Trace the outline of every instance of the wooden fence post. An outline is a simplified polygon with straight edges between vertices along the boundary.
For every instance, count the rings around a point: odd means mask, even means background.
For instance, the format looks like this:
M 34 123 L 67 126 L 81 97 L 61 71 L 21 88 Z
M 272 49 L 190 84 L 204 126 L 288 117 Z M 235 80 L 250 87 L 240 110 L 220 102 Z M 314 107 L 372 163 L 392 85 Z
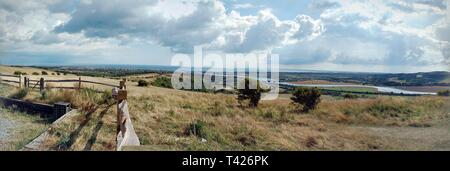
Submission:
M 19 88 L 22 88 L 22 74 L 20 74 L 19 77 Z
M 26 77 L 24 77 L 24 84 L 23 82 L 24 88 L 28 88 L 27 82 L 28 84 L 28 78 Z
M 124 80 L 120 81 L 120 86 L 119 84 L 120 89 L 125 90 L 126 90 L 126 79 L 122 79 Z
M 80 76 L 79 79 L 78 86 L 78 90 L 81 90 L 81 85 L 82 81 Z
M 44 78 L 41 78 L 39 84 L 40 82 L 40 92 L 44 91 L 45 89 L 45 82 Z

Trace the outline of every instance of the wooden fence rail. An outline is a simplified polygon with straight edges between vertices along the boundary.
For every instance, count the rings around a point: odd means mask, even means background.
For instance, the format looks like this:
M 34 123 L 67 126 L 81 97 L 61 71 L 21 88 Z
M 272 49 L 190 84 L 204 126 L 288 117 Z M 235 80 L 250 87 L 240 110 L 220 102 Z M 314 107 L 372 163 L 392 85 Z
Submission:
M 16 75 L 4 74 L 0 73 L 0 76 L 5 77 L 11 77 L 20 78 L 20 75 Z
M 0 82 L 3 82 L 16 83 L 20 86 L 18 87 L 22 87 L 22 75 L 18 75 L 4 74 L 0 73 L 0 77 L 6 77 L 18 78 L 18 81 L 8 80 L 4 80 L 1 78 L 0 78 Z
M 15 83 L 19 84 L 20 82 L 19 81 L 5 80 L 0 80 L 4 82 Z
M 45 80 L 45 82 L 79 82 L 79 80 Z
M 0 73 L 1 78 L 2 77 L 10 77 L 19 79 L 17 81 L 13 80 L 9 80 L 1 79 L 0 77 L 0 81 L 11 83 L 16 83 L 21 89 L 22 85 L 25 88 L 30 88 L 34 89 L 35 88 L 39 88 L 41 92 L 42 91 L 49 88 L 62 89 L 81 89 L 83 83 L 95 84 L 100 85 L 119 88 L 120 86 L 107 83 L 98 82 L 94 81 L 82 80 L 80 76 L 79 79 L 72 79 L 52 80 L 44 80 L 46 79 L 42 78 L 39 80 L 30 79 L 29 77 L 24 77 L 21 75 L 16 75 L 4 74 Z M 69 82 L 78 83 L 78 85 L 73 87 L 62 86 L 58 86 L 46 87 L 46 83 L 71 83 Z

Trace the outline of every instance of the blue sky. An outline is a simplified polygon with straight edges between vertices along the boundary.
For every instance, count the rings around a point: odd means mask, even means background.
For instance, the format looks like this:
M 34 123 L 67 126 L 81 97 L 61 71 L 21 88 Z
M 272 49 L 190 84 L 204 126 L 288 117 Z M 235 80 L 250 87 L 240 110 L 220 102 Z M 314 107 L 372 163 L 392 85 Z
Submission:
M 270 52 L 280 55 L 281 68 L 290 69 L 304 69 L 379 72 L 412 72 L 442 70 L 449 70 L 450 56 L 450 27 L 449 0 L 382 0 L 372 1 L 350 0 L 278 0 L 225 0 L 221 1 L 203 0 L 184 1 L 166 0 L 79 0 L 75 1 L 55 0 L 31 1 L 1 0 L 0 5 L 0 64 L 40 65 L 112 64 L 169 65 L 173 55 L 177 53 L 192 54 L 193 46 L 200 45 L 206 49 L 226 53 Z

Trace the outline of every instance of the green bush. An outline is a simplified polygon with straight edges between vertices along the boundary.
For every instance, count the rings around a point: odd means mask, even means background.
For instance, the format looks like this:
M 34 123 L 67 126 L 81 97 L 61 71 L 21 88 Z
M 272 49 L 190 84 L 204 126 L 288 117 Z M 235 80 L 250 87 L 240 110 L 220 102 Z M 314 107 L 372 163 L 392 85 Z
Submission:
M 200 138 L 205 138 L 207 137 L 206 128 L 206 122 L 199 120 L 197 120 L 189 124 L 185 131 L 185 134 L 188 135 L 193 135 Z
M 153 86 L 161 87 L 166 88 L 172 88 L 171 79 L 167 77 L 164 77 L 160 76 L 162 77 L 157 77 L 152 83 Z
M 11 97 L 9 98 L 18 99 L 23 99 L 26 95 L 27 97 L 28 91 L 28 89 L 21 89 L 19 90 L 13 94 L 9 96 Z
M 43 75 L 47 75 L 49 74 L 45 71 L 42 71 L 41 74 Z
M 450 90 L 442 90 L 437 93 L 439 96 L 450 96 Z
M 147 81 L 143 80 L 139 80 L 138 82 L 138 86 L 143 87 L 149 86 L 148 85 L 149 83 Z
M 261 94 L 265 91 L 260 87 L 260 85 L 259 81 L 256 81 L 256 88 L 250 88 L 250 79 L 246 78 L 244 81 L 245 87 L 244 85 L 244 89 L 238 89 L 238 95 L 237 100 L 241 103 L 246 100 L 249 100 L 249 106 L 252 107 L 257 107 L 261 98 Z M 251 80 L 254 81 L 256 80 Z
M 37 72 L 33 72 L 32 75 L 39 75 L 39 73 Z
M 15 70 L 14 75 L 21 75 L 23 73 L 20 71 L 16 71 Z
M 44 91 L 41 93 L 40 100 L 47 100 L 49 97 L 48 92 L 46 91 Z
M 297 87 L 295 90 L 291 99 L 293 102 L 295 104 L 302 108 L 301 111 L 304 112 L 308 112 L 311 110 L 316 108 L 320 101 L 320 95 L 321 97 L 320 91 L 316 88 L 309 88 Z
M 343 95 L 344 99 L 354 99 L 358 98 L 358 96 L 354 94 L 348 94 L 350 93 L 346 94 Z

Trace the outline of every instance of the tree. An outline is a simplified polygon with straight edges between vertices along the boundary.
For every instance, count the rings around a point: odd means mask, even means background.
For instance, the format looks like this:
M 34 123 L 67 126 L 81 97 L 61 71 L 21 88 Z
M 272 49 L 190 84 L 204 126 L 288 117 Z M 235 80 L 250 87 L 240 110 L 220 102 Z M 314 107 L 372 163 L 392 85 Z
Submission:
M 49 74 L 45 71 L 42 71 L 41 74 L 43 75 L 47 75 Z
M 241 103 L 246 100 L 249 100 L 249 106 L 252 107 L 257 107 L 261 98 L 261 95 L 265 90 L 262 89 L 260 85 L 259 81 L 256 81 L 256 88 L 251 88 L 250 85 L 251 82 L 249 81 L 254 81 L 256 80 L 251 80 L 247 78 L 244 81 L 245 86 L 244 89 L 238 89 L 238 96 L 237 98 L 240 103 Z
M 306 113 L 313 109 L 315 109 L 318 104 L 319 104 L 320 100 L 320 95 L 321 97 L 320 91 L 316 88 L 308 88 L 298 87 L 294 90 L 292 98 L 291 99 L 293 102 L 295 104 L 302 108 L 301 111 Z

